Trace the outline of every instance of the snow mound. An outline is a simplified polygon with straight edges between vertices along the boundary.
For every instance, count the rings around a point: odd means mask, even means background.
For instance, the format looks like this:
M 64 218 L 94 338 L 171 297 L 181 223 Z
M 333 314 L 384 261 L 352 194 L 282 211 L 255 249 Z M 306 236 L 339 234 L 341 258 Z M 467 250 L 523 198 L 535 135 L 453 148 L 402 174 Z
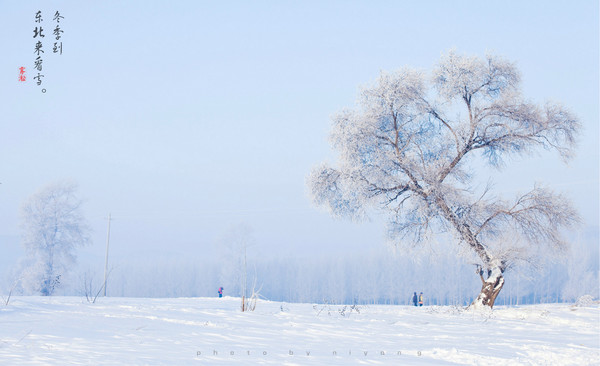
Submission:
M 583 295 L 576 300 L 575 306 L 580 307 L 587 307 L 595 305 L 596 303 L 591 295 Z

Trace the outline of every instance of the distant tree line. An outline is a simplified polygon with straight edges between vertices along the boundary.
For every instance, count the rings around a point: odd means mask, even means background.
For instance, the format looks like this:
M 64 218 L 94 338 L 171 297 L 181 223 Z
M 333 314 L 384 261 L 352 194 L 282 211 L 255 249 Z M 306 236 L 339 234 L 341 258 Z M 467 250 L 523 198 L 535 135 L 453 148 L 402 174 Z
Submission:
M 263 298 L 275 301 L 291 302 L 353 304 L 391 304 L 408 305 L 413 291 L 424 292 L 426 305 L 468 305 L 474 300 L 473 296 L 480 285 L 479 281 L 473 274 L 476 267 L 465 261 L 457 261 L 456 256 L 448 252 L 432 256 L 417 253 L 413 255 L 393 255 L 386 247 L 364 254 L 345 254 L 315 258 L 292 258 L 250 259 L 248 277 L 255 278 Z M 222 272 L 222 264 L 217 261 L 184 259 L 146 260 L 141 258 L 129 261 L 116 260 L 108 287 L 108 296 L 131 297 L 217 297 L 217 289 L 223 285 L 225 296 L 241 297 L 242 286 L 238 280 L 239 273 L 231 272 L 229 278 Z M 514 268 L 505 274 L 510 280 L 496 300 L 496 305 L 510 305 L 538 303 L 570 302 L 585 294 L 598 298 L 598 250 L 591 242 L 585 250 L 578 251 L 567 260 L 548 262 L 544 267 L 537 270 Z M 58 294 L 82 295 L 80 276 L 71 276 L 70 286 Z M 101 271 L 98 267 L 96 278 L 97 285 L 101 285 Z

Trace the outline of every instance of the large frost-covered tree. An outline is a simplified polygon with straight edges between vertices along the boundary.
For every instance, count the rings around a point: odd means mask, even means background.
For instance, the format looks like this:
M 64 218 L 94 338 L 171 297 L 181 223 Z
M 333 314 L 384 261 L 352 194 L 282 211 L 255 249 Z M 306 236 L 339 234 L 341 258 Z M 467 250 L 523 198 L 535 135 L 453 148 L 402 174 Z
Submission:
M 463 56 L 451 51 L 444 55 L 431 74 L 406 68 L 390 73 L 382 72 L 375 84 L 361 91 L 357 108 L 344 110 L 333 117 L 332 144 L 339 154 L 339 165 L 334 167 L 324 164 L 315 168 L 308 178 L 309 189 L 315 204 L 328 207 L 334 216 L 361 219 L 372 209 L 385 211 L 389 220 L 390 238 L 397 243 L 417 245 L 429 242 L 432 234 L 451 231 L 459 244 L 478 259 L 482 288 L 474 304 L 492 307 L 504 283 L 504 273 L 516 260 L 524 259 L 541 247 L 564 248 L 566 244 L 559 231 L 578 222 L 577 213 L 565 197 L 539 185 L 511 200 L 506 200 L 492 194 L 489 185 L 484 189 L 478 187 L 481 176 L 474 163 L 481 159 L 494 168 L 502 167 L 506 157 L 531 154 L 537 148 L 556 150 L 565 161 L 571 157 L 579 127 L 578 119 L 558 103 L 534 104 L 520 95 L 520 75 L 514 64 L 491 54 L 484 58 Z
M 28 198 L 24 203 L 21 210 L 22 244 L 26 252 L 22 277 L 22 286 L 26 291 L 47 296 L 51 295 L 60 284 L 61 278 L 75 261 L 75 248 L 89 242 L 88 228 L 81 211 L 81 203 L 76 194 L 77 188 L 75 184 L 67 182 L 58 182 L 46 186 Z

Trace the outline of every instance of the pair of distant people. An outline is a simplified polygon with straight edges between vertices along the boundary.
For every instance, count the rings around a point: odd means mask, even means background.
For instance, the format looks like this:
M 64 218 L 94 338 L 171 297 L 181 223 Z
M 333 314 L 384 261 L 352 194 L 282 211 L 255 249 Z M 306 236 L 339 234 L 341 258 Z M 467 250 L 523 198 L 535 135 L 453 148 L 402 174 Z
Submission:
M 413 301 L 414 306 L 423 306 L 423 292 L 421 292 L 417 297 L 417 293 L 415 291 L 414 294 L 412 298 L 412 303 Z

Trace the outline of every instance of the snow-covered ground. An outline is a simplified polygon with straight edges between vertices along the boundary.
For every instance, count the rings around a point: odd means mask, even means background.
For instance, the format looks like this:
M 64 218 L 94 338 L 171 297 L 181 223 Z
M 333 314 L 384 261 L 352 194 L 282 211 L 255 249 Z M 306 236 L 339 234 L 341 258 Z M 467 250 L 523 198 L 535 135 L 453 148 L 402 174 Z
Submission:
M 255 312 L 239 312 L 239 298 L 182 298 L 172 299 L 100 298 L 94 305 L 79 297 L 14 297 L 8 306 L 0 305 L 0 365 L 9 365 L 312 365 L 444 365 L 459 364 L 482 365 L 486 364 L 509 365 L 585 365 L 600 364 L 600 312 L 598 307 L 576 307 L 564 304 L 536 305 L 508 308 L 497 307 L 493 312 L 467 312 L 453 307 L 359 306 L 294 304 L 260 301 Z

